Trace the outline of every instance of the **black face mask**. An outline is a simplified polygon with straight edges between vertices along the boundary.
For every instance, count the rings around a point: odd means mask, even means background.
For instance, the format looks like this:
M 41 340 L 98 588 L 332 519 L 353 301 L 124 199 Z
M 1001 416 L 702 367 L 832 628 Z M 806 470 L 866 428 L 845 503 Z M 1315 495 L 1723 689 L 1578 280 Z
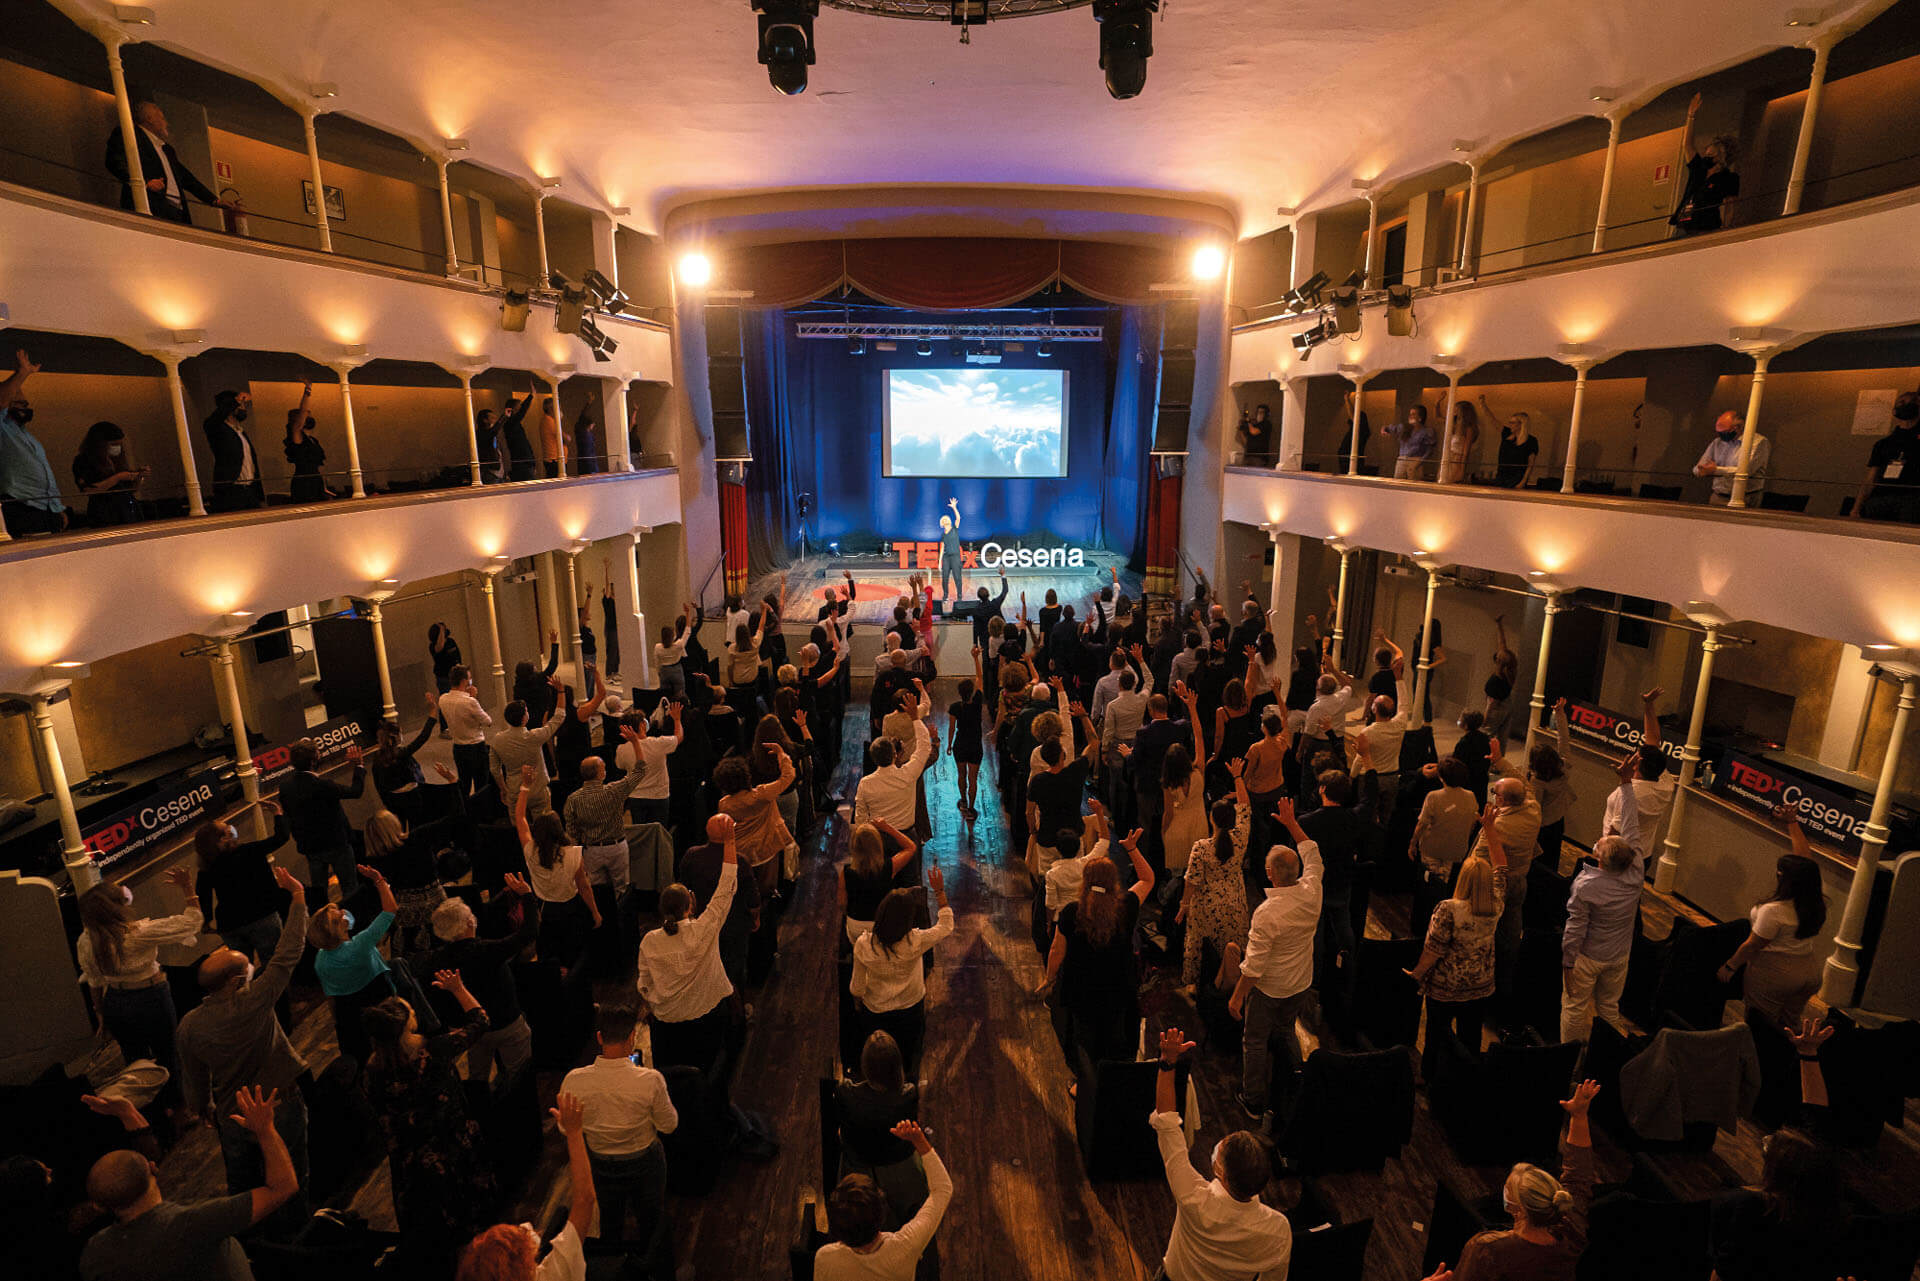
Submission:
M 235 423 L 242 423 L 246 421 L 249 416 L 250 410 L 243 406 L 234 408 L 230 416 Z
M 22 406 L 11 408 L 8 412 L 17 424 L 23 428 L 29 425 L 33 419 L 34 413 L 31 407 Z
M 1912 428 L 1920 419 L 1920 403 L 1909 403 L 1896 404 L 1893 410 L 1893 416 L 1901 428 Z

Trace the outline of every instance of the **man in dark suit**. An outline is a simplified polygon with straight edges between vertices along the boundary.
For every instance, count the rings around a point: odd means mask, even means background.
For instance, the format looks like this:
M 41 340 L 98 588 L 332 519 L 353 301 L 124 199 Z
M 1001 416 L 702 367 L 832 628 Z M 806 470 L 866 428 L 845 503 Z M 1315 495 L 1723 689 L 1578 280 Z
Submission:
M 183 164 L 170 142 L 170 133 L 165 116 L 156 104 L 144 101 L 133 106 L 140 166 L 153 216 L 189 225 L 193 222 L 185 200 L 188 196 L 209 206 L 227 207 Z M 129 210 L 135 208 L 122 131 L 117 125 L 108 139 L 105 159 L 107 169 L 122 183 L 120 207 Z
M 319 751 L 313 740 L 305 737 L 290 746 L 290 762 L 295 771 L 282 784 L 278 799 L 297 850 L 308 861 L 311 883 L 306 894 L 311 906 L 326 904 L 329 873 L 340 880 L 342 901 L 352 896 L 359 883 L 352 841 L 353 830 L 341 802 L 362 795 L 366 773 L 360 747 L 350 745 L 345 754 L 352 770 L 350 782 L 341 784 L 319 774 Z
M 256 451 L 243 425 L 250 415 L 251 395 L 246 391 L 223 390 L 216 395 L 214 412 L 204 421 L 203 427 L 214 457 L 213 485 L 210 506 L 212 511 L 228 511 L 258 508 L 264 506 L 264 494 Z

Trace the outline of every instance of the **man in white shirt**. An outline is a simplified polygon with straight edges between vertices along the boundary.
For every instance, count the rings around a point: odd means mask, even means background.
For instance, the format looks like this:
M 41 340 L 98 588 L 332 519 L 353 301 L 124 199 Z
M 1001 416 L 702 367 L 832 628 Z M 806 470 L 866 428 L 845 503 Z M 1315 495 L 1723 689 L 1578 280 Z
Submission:
M 1329 659 L 1327 668 L 1319 678 L 1316 687 L 1316 697 L 1307 710 L 1305 732 L 1309 739 L 1325 739 L 1339 732 L 1355 702 L 1352 678 L 1332 665 Z
M 1353 766 L 1356 777 L 1362 779 L 1372 775 L 1372 798 L 1376 820 L 1385 826 L 1391 821 L 1400 784 L 1400 755 L 1404 737 L 1410 726 L 1407 718 L 1396 714 L 1394 698 L 1379 694 L 1371 700 L 1370 707 L 1374 719 L 1362 727 L 1353 738 Z
M 634 1045 L 638 1013 L 631 1005 L 603 1004 L 596 1008 L 596 1033 L 601 1053 L 592 1063 L 567 1073 L 560 1089 L 581 1101 L 585 1140 L 599 1201 L 598 1227 L 594 1234 L 604 1239 L 619 1239 L 626 1212 L 632 1209 L 637 1240 L 650 1241 L 665 1205 L 667 1163 L 658 1136 L 676 1130 L 679 1120 L 662 1073 L 638 1063 Z
M 870 1176 L 851 1173 L 840 1180 L 827 1201 L 828 1222 L 835 1240 L 816 1251 L 813 1274 L 817 1281 L 913 1281 L 919 1261 L 941 1221 L 954 1191 L 951 1177 L 919 1125 L 907 1119 L 893 1126 L 892 1134 L 910 1144 L 922 1162 L 928 1190 L 926 1199 L 908 1223 L 896 1232 L 881 1231 L 890 1211 L 886 1196 Z
M 629 773 L 637 767 L 644 767 L 642 781 L 631 793 L 629 807 L 639 822 L 668 822 L 670 795 L 667 756 L 675 752 L 684 740 L 681 703 L 675 701 L 664 704 L 672 725 L 672 734 L 654 733 L 647 717 L 635 717 L 632 724 L 633 736 L 626 739 L 615 752 L 615 765 Z
M 1259 1138 L 1246 1130 L 1230 1133 L 1213 1148 L 1210 1183 L 1192 1165 L 1180 1119 L 1175 1082 L 1178 1059 L 1195 1049 L 1176 1028 L 1167 1028 L 1161 1037 L 1154 1110 L 1150 1117 L 1176 1204 L 1176 1217 L 1162 1261 L 1161 1275 L 1174 1281 L 1286 1281 L 1291 1252 L 1291 1228 L 1285 1216 L 1259 1200 L 1271 1173 L 1271 1162 Z
M 1714 426 L 1715 433 L 1693 470 L 1697 476 L 1711 476 L 1710 505 L 1724 506 L 1730 503 L 1744 441 L 1745 427 L 1744 416 L 1739 410 L 1728 410 L 1719 415 Z M 1749 479 L 1745 499 L 1751 505 L 1757 507 L 1765 489 L 1770 457 L 1770 441 L 1765 437 L 1756 435 L 1749 463 Z
M 896 761 L 897 745 L 885 736 L 874 740 L 872 748 L 875 770 L 859 781 L 855 796 L 854 819 L 855 824 L 885 820 L 904 832 L 913 832 L 916 827 L 917 784 L 931 754 L 931 739 L 926 722 L 931 703 L 923 697 L 918 704 L 913 726 L 914 747 L 906 761 Z
M 484 731 L 492 725 L 491 718 L 480 704 L 470 668 L 461 663 L 450 670 L 450 689 L 439 697 L 437 704 L 438 714 L 453 743 L 452 751 L 463 795 L 469 799 L 491 784 L 489 757 Z
M 1258 1123 L 1269 1109 L 1269 1042 L 1277 1037 L 1283 1052 L 1282 1084 L 1287 1096 L 1274 1111 L 1283 1127 L 1294 1080 L 1301 1066 L 1294 1026 L 1309 997 L 1313 978 L 1314 947 L 1323 897 L 1323 867 L 1317 844 L 1299 827 L 1291 801 L 1279 800 L 1272 817 L 1290 834 L 1295 846 L 1275 845 L 1267 856 L 1266 869 L 1270 886 L 1253 914 L 1239 980 L 1229 1001 L 1229 1012 L 1243 1021 L 1243 1088 L 1236 1096 L 1247 1116 Z
M 1638 832 L 1631 837 L 1636 852 L 1643 860 L 1651 854 L 1677 786 L 1677 778 L 1664 772 L 1664 755 L 1660 749 L 1662 734 L 1656 708 L 1664 689 L 1656 687 L 1641 694 L 1643 708 L 1642 741 L 1638 754 L 1639 783 L 1631 790 L 1631 798 L 1638 811 Z M 1603 835 L 1628 835 L 1621 808 L 1628 802 L 1622 788 L 1615 788 L 1606 801 L 1603 819 Z
M 1106 855 L 1109 847 L 1105 826 L 1097 812 L 1086 821 L 1093 830 L 1089 833 L 1077 832 L 1070 828 L 1063 829 L 1050 836 L 1048 844 L 1041 844 L 1036 837 L 1037 858 L 1044 881 L 1044 902 L 1049 920 L 1056 919 L 1065 905 L 1078 901 L 1083 886 L 1085 865 L 1092 858 Z M 1083 837 L 1089 838 L 1083 852 Z

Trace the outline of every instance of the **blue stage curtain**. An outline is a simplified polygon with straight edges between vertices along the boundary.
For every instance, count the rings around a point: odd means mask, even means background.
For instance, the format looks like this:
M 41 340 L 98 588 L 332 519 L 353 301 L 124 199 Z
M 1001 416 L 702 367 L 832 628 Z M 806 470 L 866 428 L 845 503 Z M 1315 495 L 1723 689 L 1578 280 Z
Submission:
M 789 349 L 790 324 L 785 310 L 767 309 L 746 314 L 744 347 L 751 461 L 747 469 L 749 575 L 755 577 L 788 564 L 799 552 L 798 495 L 811 489 L 810 483 L 796 483 L 795 434 L 787 425 L 811 421 L 810 406 L 795 407 L 791 396 Z
M 1101 541 L 1108 550 L 1127 553 L 1131 570 L 1144 569 L 1148 506 L 1147 502 L 1158 354 L 1150 345 L 1154 334 L 1149 310 L 1131 305 L 1120 309 L 1110 362 L 1112 385 L 1102 489 L 1103 500 Z

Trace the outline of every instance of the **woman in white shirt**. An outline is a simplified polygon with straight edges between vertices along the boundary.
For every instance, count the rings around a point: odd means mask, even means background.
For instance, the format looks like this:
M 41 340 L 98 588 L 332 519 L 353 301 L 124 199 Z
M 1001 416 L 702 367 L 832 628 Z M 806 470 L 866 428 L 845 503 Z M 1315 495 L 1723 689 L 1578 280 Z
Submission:
M 569 843 L 560 815 L 549 810 L 528 821 L 527 808 L 535 783 L 531 765 L 521 770 L 521 785 L 515 802 L 514 821 L 525 861 L 528 883 L 543 906 L 538 941 L 540 958 L 560 962 L 563 974 L 584 959 L 589 931 L 601 927 L 601 917 L 584 862 L 582 846 Z
M 708 826 L 709 836 L 721 836 L 723 857 L 717 884 L 705 909 L 692 920 L 693 896 L 687 886 L 676 882 L 661 891 L 658 904 L 663 924 L 642 937 L 638 952 L 637 989 L 650 1005 L 654 1066 L 688 1065 L 707 1071 L 725 1040 L 728 1023 L 727 999 L 734 993 L 720 956 L 720 935 L 735 893 L 739 872 L 739 852 L 732 818 L 719 814 Z
M 660 639 L 653 647 L 655 671 L 662 697 L 668 699 L 683 699 L 686 694 L 685 670 L 682 665 L 690 635 L 688 631 L 688 618 L 694 611 L 689 607 L 684 609 L 675 626 L 661 626 Z
M 944 889 L 944 878 L 938 867 L 931 867 L 927 878 L 939 908 L 935 924 L 929 928 L 912 928 L 912 921 L 922 902 L 919 890 L 895 889 L 880 902 L 872 929 L 855 941 L 853 952 L 854 965 L 850 988 L 862 1016 L 861 1040 L 875 1031 L 887 1031 L 900 1047 L 909 1078 L 916 1077 L 925 1027 L 925 992 L 923 955 L 952 932 L 956 923 Z
M 140 918 L 132 915 L 132 891 L 123 884 L 99 884 L 82 896 L 78 907 L 83 930 L 76 947 L 78 965 L 104 1029 L 117 1042 L 127 1063 L 150 1058 L 169 1071 L 168 1096 L 177 1097 L 178 1066 L 175 1045 L 177 1017 L 168 982 L 158 960 L 158 948 L 170 945 L 195 944 L 205 923 L 189 867 L 180 864 L 167 870 L 165 880 L 182 892 L 185 901 L 182 913 L 162 918 Z
M 743 620 L 733 628 L 730 645 L 722 658 L 722 676 L 728 688 L 730 701 L 744 711 L 755 708 L 761 660 L 761 647 L 767 624 L 768 608 L 763 605 L 760 617 L 751 632 Z
M 1776 1026 L 1798 1027 L 1805 1004 L 1819 990 L 1824 958 L 1819 937 L 1825 922 L 1826 908 L 1821 875 L 1796 811 L 1778 806 L 1774 813 L 1784 823 L 1795 852 L 1780 857 L 1777 863 L 1777 882 L 1773 894 L 1750 910 L 1750 934 L 1717 975 L 1724 984 L 1745 968 L 1742 997 L 1749 1010 L 1757 1010 Z

